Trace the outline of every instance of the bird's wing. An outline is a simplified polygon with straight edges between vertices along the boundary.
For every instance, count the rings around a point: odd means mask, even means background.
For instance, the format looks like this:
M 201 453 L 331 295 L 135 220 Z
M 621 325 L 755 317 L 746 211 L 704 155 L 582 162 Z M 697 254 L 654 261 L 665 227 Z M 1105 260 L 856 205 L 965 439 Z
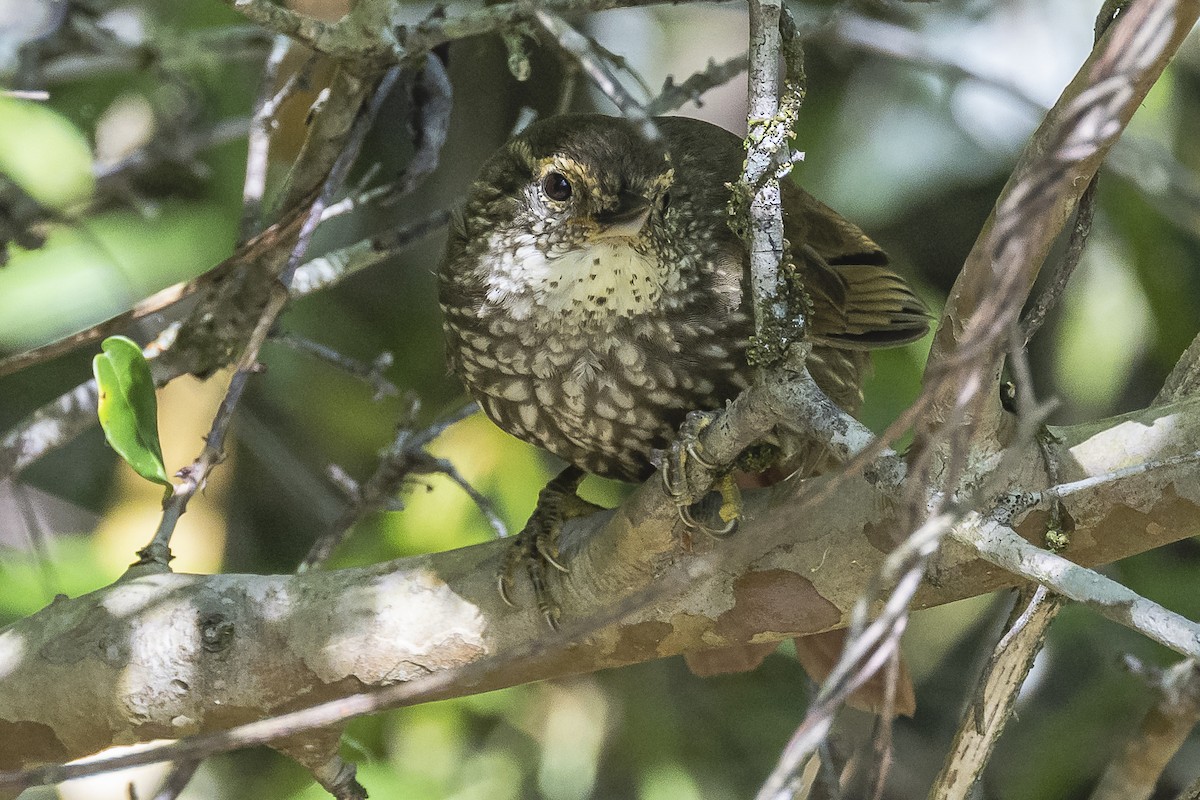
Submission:
M 784 186 L 785 233 L 792 246 L 793 262 L 810 301 L 807 329 L 810 340 L 845 349 L 871 349 L 901 345 L 919 339 L 928 332 L 930 313 L 905 280 L 889 268 L 887 254 L 859 228 L 795 185 L 787 182 Z

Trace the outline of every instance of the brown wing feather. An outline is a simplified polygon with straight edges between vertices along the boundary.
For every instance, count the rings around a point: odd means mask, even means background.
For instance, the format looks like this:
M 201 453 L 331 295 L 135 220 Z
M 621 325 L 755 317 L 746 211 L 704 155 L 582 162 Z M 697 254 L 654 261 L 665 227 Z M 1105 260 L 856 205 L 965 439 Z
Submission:
M 888 268 L 887 254 L 859 228 L 795 185 L 784 184 L 785 232 L 793 247 L 793 256 L 812 305 L 807 335 L 814 341 L 845 349 L 871 349 L 901 345 L 919 339 L 928 332 L 929 312 L 904 279 Z

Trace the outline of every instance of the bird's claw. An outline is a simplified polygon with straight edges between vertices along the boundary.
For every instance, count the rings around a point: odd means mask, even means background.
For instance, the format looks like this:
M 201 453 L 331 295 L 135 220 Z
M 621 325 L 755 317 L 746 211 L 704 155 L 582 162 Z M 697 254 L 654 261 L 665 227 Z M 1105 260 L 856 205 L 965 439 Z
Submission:
M 736 516 L 726 521 L 722 527 L 716 528 L 697 520 L 692 514 L 692 506 L 678 505 L 677 510 L 680 518 L 684 525 L 690 529 L 698 530 L 713 539 L 724 539 L 735 533 L 739 525 L 739 518 Z
M 549 583 L 550 567 L 566 575 L 570 571 L 563 563 L 558 547 L 558 537 L 564 524 L 567 520 L 593 513 L 598 507 L 579 498 L 576 491 L 583 478 L 582 471 L 568 467 L 539 493 L 537 506 L 524 527 L 511 541 L 497 578 L 497 589 L 502 600 L 511 607 L 518 607 L 513 598 L 514 577 L 523 565 L 539 611 L 551 628 L 557 630 L 560 610 L 552 595 Z
M 703 448 L 699 440 L 700 433 L 717 418 L 715 412 L 696 412 L 688 413 L 674 443 L 664 454 L 661 473 L 665 493 L 675 502 L 680 519 L 688 529 L 700 530 L 712 538 L 726 538 L 736 531 L 742 510 L 741 494 L 731 474 L 724 472 L 703 455 Z M 717 514 L 724 525 L 715 527 L 698 520 L 693 512 L 714 489 L 720 493 L 722 502 Z
M 661 472 L 665 492 L 679 506 L 689 506 L 704 498 L 716 476 L 717 468 L 701 455 L 703 449 L 698 438 L 700 433 L 712 423 L 716 415 L 710 412 L 693 411 L 687 415 L 674 442 L 664 454 Z

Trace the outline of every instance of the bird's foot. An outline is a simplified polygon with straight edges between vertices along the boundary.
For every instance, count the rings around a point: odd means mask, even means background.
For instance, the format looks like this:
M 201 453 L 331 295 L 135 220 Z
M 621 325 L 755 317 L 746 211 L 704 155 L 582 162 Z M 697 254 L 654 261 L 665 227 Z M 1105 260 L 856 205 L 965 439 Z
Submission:
M 550 568 L 566 573 L 570 571 L 562 562 L 558 547 L 558 539 L 564 522 L 602 509 L 598 506 L 580 498 L 576 492 L 585 474 L 575 467 L 568 467 L 541 490 L 533 513 L 519 534 L 512 540 L 497 578 L 499 594 L 507 605 L 517 607 L 512 598 L 514 577 L 523 565 L 533 591 L 538 610 L 552 629 L 557 629 L 560 609 L 549 587 Z
M 681 519 L 688 528 L 699 530 L 714 538 L 723 538 L 735 532 L 742 513 L 741 493 L 732 474 L 707 460 L 699 439 L 699 434 L 717 418 L 716 413 L 695 411 L 688 414 L 674 443 L 664 454 L 661 473 L 666 493 L 675 502 Z M 712 504 L 707 499 L 715 492 L 720 496 L 720 504 L 715 513 L 719 524 L 709 522 L 713 514 Z

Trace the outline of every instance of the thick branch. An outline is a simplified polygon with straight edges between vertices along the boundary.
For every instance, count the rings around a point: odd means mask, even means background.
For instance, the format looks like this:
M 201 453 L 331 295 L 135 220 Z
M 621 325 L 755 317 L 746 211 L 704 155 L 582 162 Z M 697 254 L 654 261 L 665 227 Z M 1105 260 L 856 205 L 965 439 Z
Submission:
M 653 480 L 620 509 L 583 520 L 565 532 L 573 570 L 560 587 L 565 629 L 597 616 L 608 623 L 580 644 L 546 649 L 515 662 L 504 657 L 546 637 L 533 600 L 518 593 L 519 612 L 503 606 L 493 582 L 507 544 L 498 542 L 366 568 L 296 576 L 158 575 L 129 580 L 79 598 L 61 600 L 0 632 L 0 760 L 4 767 L 76 757 L 121 740 L 179 736 L 221 729 L 294 706 L 297 696 L 312 704 L 357 691 L 477 664 L 471 679 L 437 687 L 436 696 L 449 696 L 646 660 L 698 648 L 779 639 L 838 627 L 892 544 L 897 512 L 891 496 L 866 477 L 845 478 L 839 493 L 798 507 L 821 478 L 749 495 L 743 531 L 711 550 L 682 554 L 675 531 L 676 511 Z M 1192 465 L 1177 464 L 1064 498 L 1064 508 L 1076 525 L 1068 555 L 1082 564 L 1104 563 L 1193 534 L 1200 515 L 1200 476 Z M 1132 458 L 1163 458 L 1200 448 L 1200 400 L 1064 431 L 1064 481 L 1104 473 Z M 985 592 L 1017 581 L 1011 574 L 950 552 L 936 586 L 923 586 L 917 604 L 931 605 Z M 1013 476 L 1014 490 L 1037 491 L 1044 481 L 1039 452 L 1030 444 Z M 1032 537 L 1041 530 L 1036 512 L 1017 527 Z M 417 681 L 408 700 L 429 699 Z M 55 688 L 64 685 L 77 687 L 68 698 Z

